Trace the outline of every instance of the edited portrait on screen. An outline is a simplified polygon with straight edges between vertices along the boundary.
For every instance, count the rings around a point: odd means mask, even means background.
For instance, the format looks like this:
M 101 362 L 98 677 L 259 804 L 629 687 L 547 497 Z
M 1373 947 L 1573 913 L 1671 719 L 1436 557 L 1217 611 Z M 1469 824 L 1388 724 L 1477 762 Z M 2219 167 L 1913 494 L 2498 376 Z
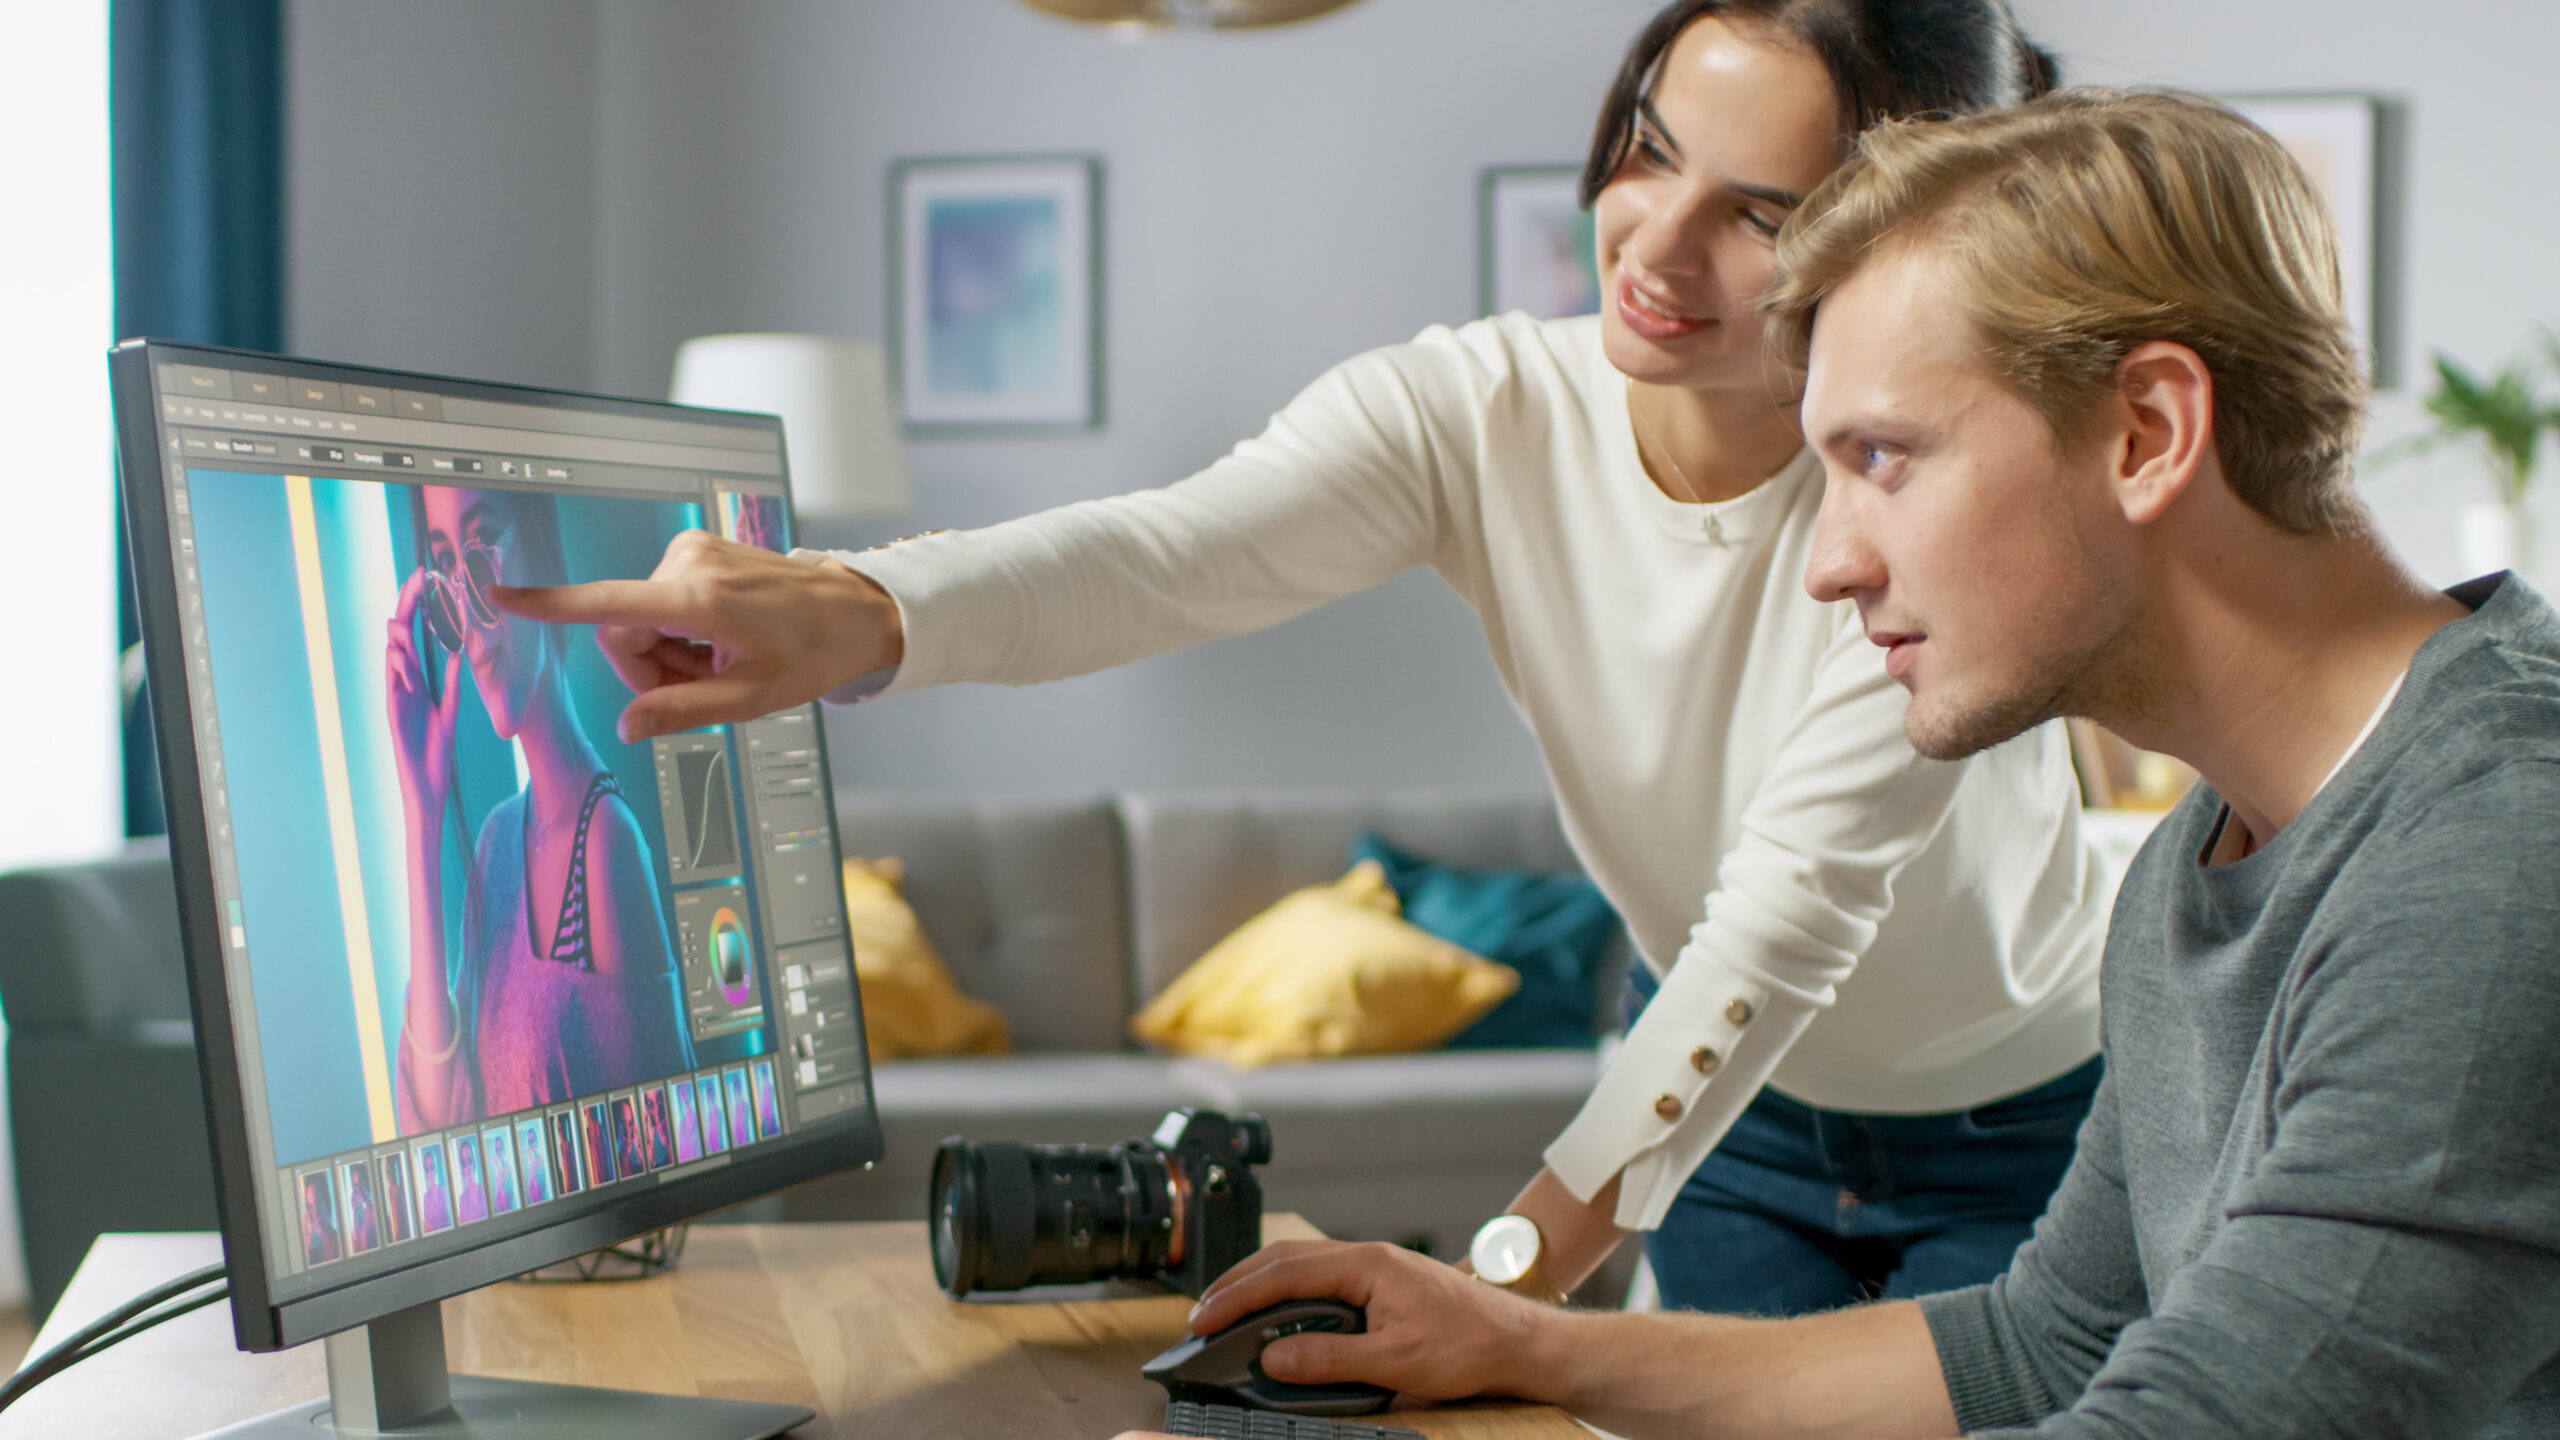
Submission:
M 273 1151 L 284 1166 L 507 1120 L 771 1053 L 760 991 L 702 1028 L 692 1023 L 658 752 L 619 740 L 614 724 L 629 694 L 583 627 L 541 625 L 507 616 L 490 598 L 497 587 L 648 576 L 675 535 L 708 525 L 787 526 L 777 501 L 721 515 L 702 502 L 199 469 L 188 474 L 216 713 L 232 773 L 230 821 L 242 892 L 239 926 L 262 1033 L 295 1038 L 261 1051 Z M 464 1175 L 461 1146 L 446 1146 L 438 1176 L 455 1225 L 523 1195 L 521 1147 L 509 1144 L 510 1193 L 482 1141 Z M 725 881 L 742 956 L 766 954 L 754 866 Z M 714 787 L 701 834 L 738 834 L 730 792 Z M 432 1232 L 423 1151 L 408 1166 L 420 1233 Z M 581 1181 L 626 1173 L 608 1115 L 602 1166 L 581 1168 Z M 332 1238 L 344 1254 L 343 1205 Z

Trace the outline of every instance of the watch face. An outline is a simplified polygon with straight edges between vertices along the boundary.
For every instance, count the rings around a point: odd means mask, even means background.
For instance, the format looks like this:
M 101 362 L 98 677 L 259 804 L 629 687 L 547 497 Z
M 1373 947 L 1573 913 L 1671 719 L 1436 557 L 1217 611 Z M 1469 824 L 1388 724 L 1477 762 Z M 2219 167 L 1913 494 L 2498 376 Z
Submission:
M 1534 1223 L 1523 1216 L 1506 1214 L 1491 1220 L 1476 1233 L 1470 1248 L 1470 1262 L 1480 1278 L 1497 1285 L 1512 1285 L 1528 1275 L 1537 1262 L 1541 1246 L 1541 1237 Z

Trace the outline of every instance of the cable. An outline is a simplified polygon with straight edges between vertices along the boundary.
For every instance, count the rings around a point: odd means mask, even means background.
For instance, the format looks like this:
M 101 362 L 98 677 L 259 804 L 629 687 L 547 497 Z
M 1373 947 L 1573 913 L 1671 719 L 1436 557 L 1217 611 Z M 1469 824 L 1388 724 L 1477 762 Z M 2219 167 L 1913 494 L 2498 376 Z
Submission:
M 225 1265 L 216 1263 L 150 1290 L 94 1321 L 28 1363 L 0 1385 L 0 1410 L 8 1407 L 46 1379 L 141 1332 L 228 1296 L 227 1271 Z M 196 1296 L 187 1293 L 209 1285 L 215 1287 Z

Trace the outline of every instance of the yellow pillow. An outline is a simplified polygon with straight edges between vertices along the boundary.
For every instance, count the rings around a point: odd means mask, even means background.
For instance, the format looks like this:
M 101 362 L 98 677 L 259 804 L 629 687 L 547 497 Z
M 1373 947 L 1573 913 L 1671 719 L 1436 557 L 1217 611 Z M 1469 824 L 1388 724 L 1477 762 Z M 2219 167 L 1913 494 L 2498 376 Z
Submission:
M 843 864 L 843 882 L 868 1049 L 873 1062 L 906 1056 L 1009 1053 L 1008 1022 L 999 1008 L 961 993 L 898 887 L 904 873 L 900 860 L 849 858 Z
M 1397 899 L 1377 861 L 1368 859 L 1338 881 L 1293 892 L 1222 940 L 1130 1020 L 1130 1031 L 1141 1039 L 1176 1051 L 1220 1057 L 1242 1067 L 1287 1060 L 1418 1050 L 1438 1045 L 1512 995 L 1520 982 L 1517 972 L 1426 933 L 1399 918 Z

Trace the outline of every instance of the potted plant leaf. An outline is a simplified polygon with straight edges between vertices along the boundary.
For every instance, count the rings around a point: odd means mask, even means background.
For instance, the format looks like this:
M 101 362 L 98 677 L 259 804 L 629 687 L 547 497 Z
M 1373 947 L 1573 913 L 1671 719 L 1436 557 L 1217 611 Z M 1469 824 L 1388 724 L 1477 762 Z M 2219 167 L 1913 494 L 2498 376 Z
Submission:
M 2440 351 L 2432 358 L 2437 384 L 2422 401 L 2436 428 L 2388 447 L 2377 457 L 2385 460 L 2458 442 L 2476 447 L 2489 461 L 2496 499 L 2465 504 L 2460 517 L 2461 556 L 2465 574 L 2476 575 L 2511 569 L 2531 580 L 2534 568 L 2534 530 L 2526 501 L 2537 465 L 2541 435 L 2547 429 L 2560 433 L 2560 403 L 2544 398 L 2540 372 L 2545 366 L 2560 374 L 2560 338 L 2545 330 L 2540 358 L 2517 358 L 2485 381 Z

